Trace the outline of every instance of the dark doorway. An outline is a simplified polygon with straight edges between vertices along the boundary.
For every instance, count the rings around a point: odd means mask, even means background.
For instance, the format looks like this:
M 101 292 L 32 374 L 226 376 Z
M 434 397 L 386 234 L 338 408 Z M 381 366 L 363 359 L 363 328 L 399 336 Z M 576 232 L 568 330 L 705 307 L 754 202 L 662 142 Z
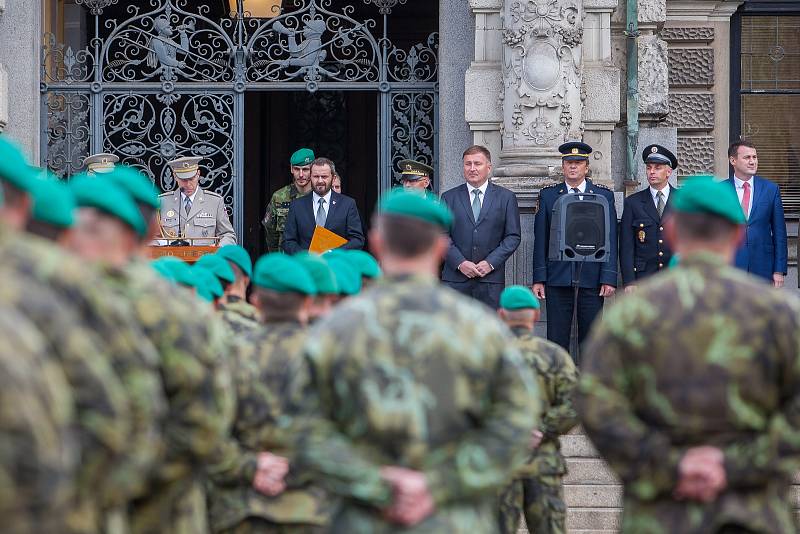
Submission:
M 333 160 L 342 179 L 343 193 L 355 199 L 366 230 L 377 200 L 379 183 L 378 166 L 378 92 L 321 91 L 313 94 L 303 91 L 282 92 L 250 92 L 245 98 L 244 195 L 244 233 L 240 242 L 256 257 L 265 252 L 264 233 L 261 221 L 270 198 L 273 193 L 290 182 L 289 157 L 299 147 L 310 147 L 318 155 Z

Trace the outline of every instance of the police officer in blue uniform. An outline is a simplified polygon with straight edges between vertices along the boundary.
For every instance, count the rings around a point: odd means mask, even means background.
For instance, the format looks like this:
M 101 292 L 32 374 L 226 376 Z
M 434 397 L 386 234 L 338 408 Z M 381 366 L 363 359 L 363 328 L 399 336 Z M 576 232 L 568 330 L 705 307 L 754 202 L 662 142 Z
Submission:
M 667 267 L 672 256 L 672 252 L 664 239 L 662 221 L 669 211 L 671 194 L 673 190 L 669 183 L 669 178 L 678 164 L 676 156 L 665 147 L 654 144 L 645 148 L 642 154 L 642 158 L 646 166 L 646 173 L 649 187 L 626 198 L 620 226 L 619 247 L 619 259 L 625 292 L 631 292 L 635 287 L 636 282 Z
M 564 182 L 543 188 L 540 193 L 538 210 L 535 217 L 535 225 L 533 290 L 537 297 L 546 299 L 547 323 L 547 338 L 568 350 L 574 305 L 573 278 L 577 275 L 578 264 L 574 262 L 548 261 L 549 240 L 552 211 L 560 195 L 590 193 L 602 195 L 609 203 L 609 218 L 606 224 L 610 231 L 610 250 L 617 251 L 617 220 L 613 192 L 607 188 L 593 183 L 588 178 L 590 146 L 581 142 L 567 142 L 558 147 L 562 157 L 562 170 L 565 178 Z M 618 276 L 616 259 L 612 254 L 608 263 L 586 263 L 581 265 L 578 284 L 577 315 L 578 339 L 579 345 L 586 338 L 591 324 L 602 308 L 605 298 L 614 294 Z

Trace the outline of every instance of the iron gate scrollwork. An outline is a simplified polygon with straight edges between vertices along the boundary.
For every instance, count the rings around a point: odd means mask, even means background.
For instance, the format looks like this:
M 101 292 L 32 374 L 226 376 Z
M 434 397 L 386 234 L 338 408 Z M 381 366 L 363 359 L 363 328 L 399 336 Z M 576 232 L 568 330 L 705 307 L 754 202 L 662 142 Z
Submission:
M 438 169 L 438 34 L 408 48 L 395 47 L 387 35 L 392 8 L 406 0 L 352 0 L 348 3 L 330 0 L 284 0 L 282 11 L 272 18 L 250 18 L 239 0 L 235 11 L 219 10 L 224 1 L 142 0 L 120 3 L 116 0 L 76 0 L 85 12 L 91 36 L 85 45 L 75 47 L 58 42 L 52 34 L 44 35 L 41 70 L 42 112 L 42 162 L 60 177 L 80 171 L 85 155 L 102 151 L 115 153 L 126 163 L 144 170 L 164 190 L 174 189 L 174 179 L 166 164 L 173 156 L 190 154 L 203 156 L 203 186 L 222 194 L 239 233 L 242 229 L 244 93 L 249 90 L 270 91 L 302 90 L 312 93 L 329 90 L 376 91 L 380 96 L 380 189 L 389 188 L 397 179 L 397 161 L 414 157 Z M 376 17 L 356 20 L 354 3 L 375 7 Z

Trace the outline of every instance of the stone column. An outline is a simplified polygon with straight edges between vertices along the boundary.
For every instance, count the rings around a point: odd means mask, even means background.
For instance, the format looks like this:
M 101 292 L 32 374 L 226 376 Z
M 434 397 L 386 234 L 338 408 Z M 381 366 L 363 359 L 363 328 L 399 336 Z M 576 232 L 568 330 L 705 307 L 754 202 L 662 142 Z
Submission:
M 39 153 L 40 105 L 39 77 L 42 3 L 38 1 L 20 2 L 6 2 L 0 0 L 0 8 L 4 7 L 0 16 L 0 97 L 0 128 L 20 144 L 32 161 L 38 162 Z M 8 98 L 13 98 L 13 107 L 7 107 Z

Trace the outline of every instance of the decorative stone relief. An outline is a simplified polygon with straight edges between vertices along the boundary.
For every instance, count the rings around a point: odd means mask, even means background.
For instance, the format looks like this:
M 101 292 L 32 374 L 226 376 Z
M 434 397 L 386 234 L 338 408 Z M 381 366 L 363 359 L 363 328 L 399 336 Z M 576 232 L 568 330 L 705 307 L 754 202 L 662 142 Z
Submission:
M 677 156 L 679 161 L 678 174 L 681 176 L 689 176 L 697 174 L 706 174 L 713 173 L 714 167 L 714 138 L 710 136 L 678 136 L 678 149 Z
M 662 39 L 672 42 L 710 42 L 714 40 L 715 34 L 713 27 L 666 27 L 661 30 L 660 35 Z
M 667 59 L 667 43 L 656 36 L 641 36 L 638 41 L 639 50 L 638 69 L 639 112 L 643 114 L 662 116 L 669 112 L 669 81 Z
M 714 54 L 712 48 L 670 48 L 668 52 L 669 64 L 669 84 L 674 87 L 691 86 L 712 86 L 714 82 Z
M 665 125 L 676 127 L 679 129 L 712 130 L 714 128 L 715 116 L 715 103 L 714 94 L 710 93 L 676 93 L 669 96 L 669 114 Z
M 583 35 L 581 4 L 573 0 L 519 0 L 506 3 L 505 14 L 503 79 L 504 83 L 504 132 L 503 139 L 504 151 L 548 148 L 552 151 L 565 140 L 581 138 L 581 47 Z
M 666 21 L 666 0 L 638 0 L 638 21 L 642 23 L 662 23 Z

